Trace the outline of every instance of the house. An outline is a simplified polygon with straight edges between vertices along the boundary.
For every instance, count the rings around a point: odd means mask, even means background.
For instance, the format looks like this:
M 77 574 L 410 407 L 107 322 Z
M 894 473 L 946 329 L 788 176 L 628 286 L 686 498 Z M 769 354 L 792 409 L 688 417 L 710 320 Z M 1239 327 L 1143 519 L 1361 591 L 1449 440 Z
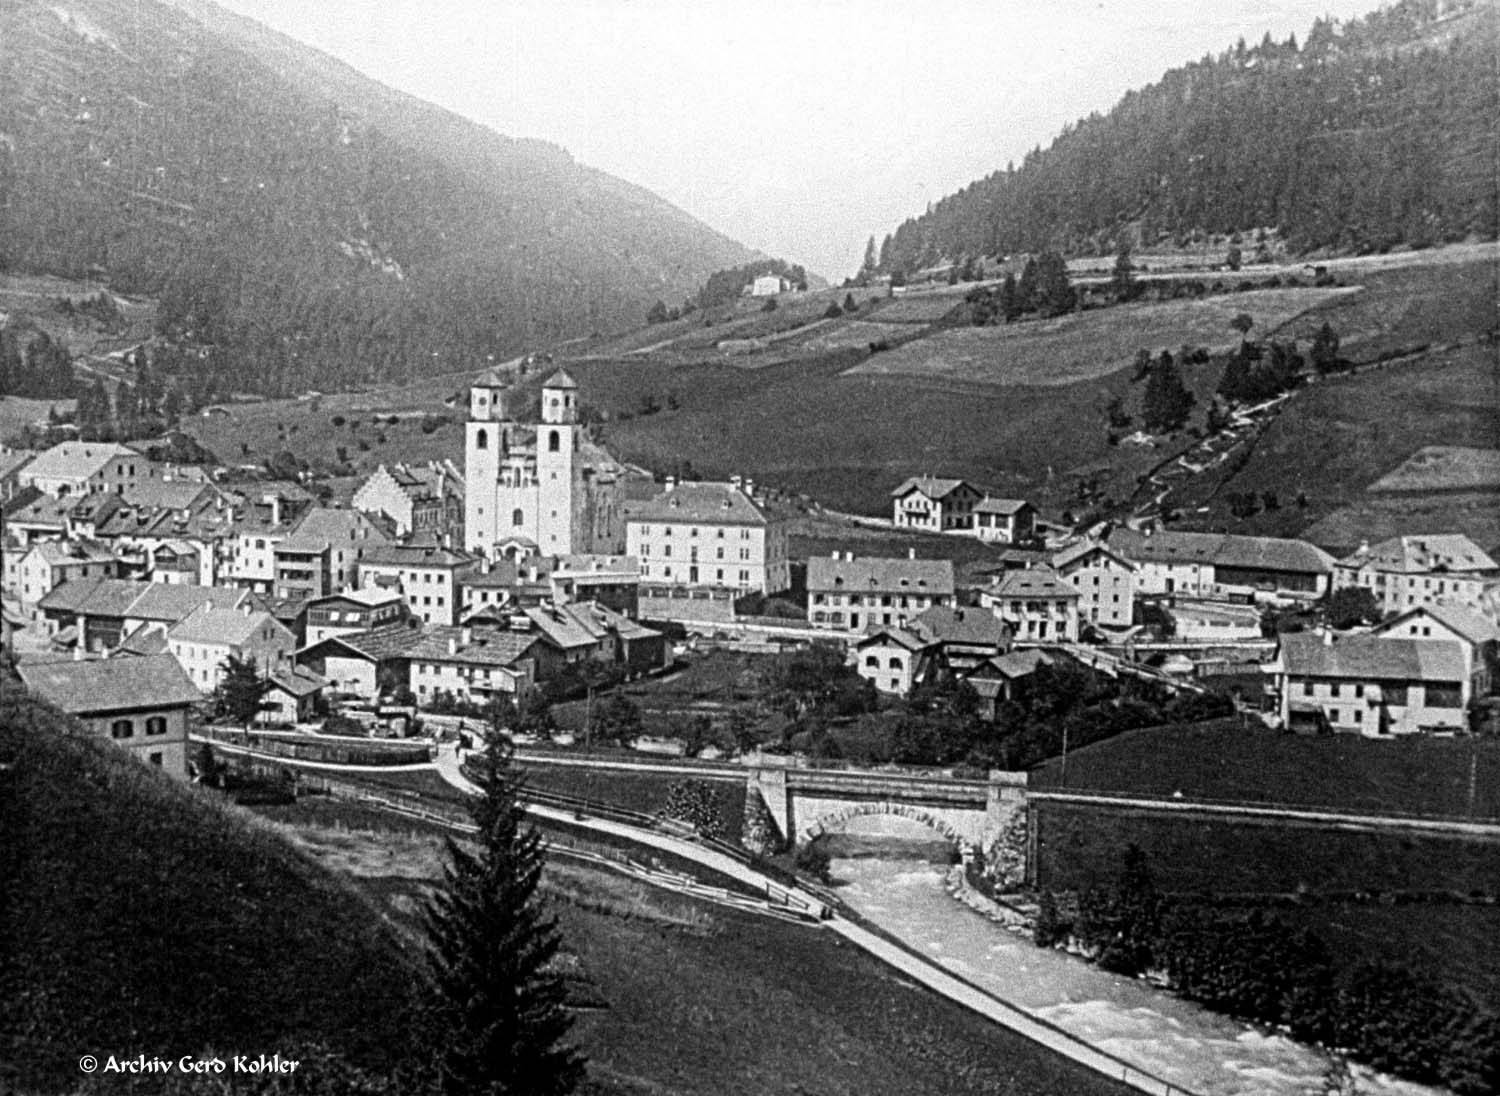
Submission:
M 68 534 L 68 513 L 79 500 L 79 496 L 51 497 L 28 487 L 21 490 L 2 510 L 7 540 L 17 543 L 24 548 L 39 541 L 65 539 Z
M 579 421 L 578 383 L 565 371 L 558 371 L 542 383 L 540 423 L 521 423 L 516 416 L 528 397 L 513 390 L 507 377 L 492 369 L 471 387 L 465 449 L 463 543 L 468 552 L 489 558 L 619 551 L 624 540 L 623 509 L 626 475 L 623 467 L 589 439 Z
M 260 713 L 256 718 L 256 723 L 272 725 L 292 725 L 311 721 L 315 714 L 316 698 L 329 683 L 304 667 L 289 665 L 272 670 L 267 676 L 267 689 L 262 699 Z
M 651 500 L 631 503 L 626 510 L 626 554 L 639 559 L 640 616 L 650 619 L 673 619 L 681 615 L 682 605 L 701 593 L 707 595 L 707 603 L 727 607 L 731 617 L 733 598 L 754 592 L 774 594 L 790 587 L 786 522 L 763 508 L 744 488 L 732 482 L 676 482 L 669 478 L 664 490 Z
M 1099 627 L 1114 629 L 1128 628 L 1133 622 L 1136 566 L 1100 541 L 1082 540 L 1057 552 L 1051 559 L 1052 566 L 1059 576 L 1073 585 L 1080 595 L 1079 608 L 1080 620 Z
M 755 277 L 748 288 L 750 297 L 773 297 L 788 291 L 792 288 L 792 283 L 786 278 L 776 274 L 766 274 Z
M 932 532 L 969 531 L 974 529 L 974 510 L 985 495 L 979 490 L 962 479 L 945 479 L 926 476 L 909 478 L 891 492 L 893 503 L 893 521 L 896 527 L 916 529 Z
M 86 651 L 101 651 L 117 646 L 130 629 L 125 628 L 126 615 L 148 583 L 110 578 L 64 582 L 47 594 L 37 605 L 37 615 L 44 633 L 54 638 L 66 633 L 72 636 L 75 646 L 80 646 Z
M 399 591 L 413 616 L 427 624 L 453 626 L 458 623 L 462 612 L 461 584 L 464 577 L 479 568 L 479 558 L 471 554 L 437 546 L 388 544 L 368 550 L 358 564 L 359 587 L 378 586 Z
M 397 536 L 426 532 L 438 537 L 453 536 L 461 544 L 465 502 L 464 476 L 452 461 L 444 459 L 417 465 L 398 463 L 388 467 L 382 463 L 353 494 L 352 505 L 356 510 L 383 514 L 393 521 Z
M 331 636 L 362 633 L 396 623 L 404 623 L 410 612 L 400 591 L 384 587 L 372 586 L 346 590 L 310 600 L 306 606 L 306 645 L 313 645 Z
M 1471 693 L 1469 674 L 1461 643 L 1449 640 L 1363 635 L 1336 638 L 1327 632 L 1282 634 L 1275 659 L 1268 664 L 1283 726 L 1300 731 L 1329 730 L 1375 737 L 1424 733 L 1451 733 L 1465 730 Z
M 596 602 L 628 617 L 637 616 L 640 584 L 640 562 L 635 556 L 584 553 L 560 555 L 552 558 L 546 572 L 550 582 L 552 599 L 560 603 L 581 602 Z
M 907 630 L 936 647 L 943 666 L 962 677 L 988 659 L 1004 654 L 1010 647 L 1010 632 L 1007 626 L 990 612 L 976 608 L 956 608 L 949 606 L 935 606 L 917 615 L 909 624 Z
M 551 649 L 558 653 L 559 659 L 547 658 L 539 664 L 538 680 L 548 680 L 563 667 L 592 661 L 620 667 L 630 677 L 666 667 L 670 661 L 670 650 L 664 634 L 640 624 L 599 603 L 585 602 L 562 604 L 551 603 L 525 610 L 524 617 L 531 629 L 545 637 Z M 513 618 L 512 628 L 519 623 Z
M 339 635 L 330 635 L 296 652 L 296 663 L 326 680 L 332 692 L 372 700 L 410 680 L 410 651 L 423 639 L 423 630 L 409 619 L 399 623 L 382 625 L 371 630 Z
M 24 449 L 12 449 L 0 445 L 0 505 L 13 499 L 22 488 L 20 473 L 36 456 L 35 451 Z
M 860 632 L 878 626 L 905 627 L 910 619 L 935 606 L 953 606 L 955 599 L 955 572 L 951 560 L 920 560 L 912 553 L 907 558 L 857 557 L 852 553 L 835 551 L 830 555 L 809 558 L 807 565 L 808 617 L 814 627 L 836 631 Z
M 1035 536 L 1036 510 L 1028 501 L 1020 500 L 985 497 L 973 507 L 975 536 L 982 541 L 1007 544 L 1016 544 L 1031 541 Z
M 1209 601 L 1175 597 L 1167 611 L 1173 623 L 1173 636 L 1178 641 L 1186 643 L 1234 643 L 1262 639 L 1260 612 L 1255 606 L 1221 601 Z
M 1372 634 L 1379 636 L 1440 640 L 1459 643 L 1463 652 L 1466 678 L 1470 681 L 1471 697 L 1480 698 L 1488 696 L 1500 681 L 1497 671 L 1500 660 L 1500 625 L 1462 605 L 1442 601 L 1416 606 L 1377 626 Z
M 22 486 L 32 486 L 52 497 L 85 495 L 97 492 L 123 492 L 126 488 L 160 475 L 160 467 L 132 447 L 113 443 L 70 441 L 61 443 L 41 452 L 17 472 L 17 481 Z
M 71 541 L 46 541 L 35 544 L 21 557 L 16 590 L 22 614 L 36 615 L 41 601 L 54 589 L 69 581 L 117 577 L 119 564 L 114 553 L 108 546 L 89 540 Z
M 409 650 L 409 686 L 421 706 L 429 706 L 439 694 L 446 694 L 462 701 L 482 704 L 498 697 L 520 700 L 536 682 L 536 654 L 547 641 L 538 635 L 501 629 L 480 629 L 439 626 L 425 630 L 420 641 Z
M 326 593 L 357 584 L 359 564 L 371 550 L 389 545 L 392 540 L 385 527 L 387 519 L 371 516 L 354 509 L 322 507 L 312 507 L 292 524 L 287 535 L 273 550 L 277 576 L 277 596 L 291 598 L 319 597 Z M 283 577 L 283 569 L 299 556 L 304 560 L 302 575 Z M 309 573 L 308 564 L 317 560 L 323 568 L 322 574 Z M 321 576 L 323 589 L 316 589 Z
M 1307 601 L 1319 599 L 1329 591 L 1334 565 L 1333 558 L 1313 545 L 1293 539 L 1160 530 L 1144 532 L 1119 527 L 1111 532 L 1107 542 L 1111 551 L 1136 565 L 1136 593 L 1146 596 L 1179 594 L 1207 598 L 1247 598 L 1256 600 Z
M 1487 586 L 1500 575 L 1500 566 L 1468 537 L 1461 534 L 1431 534 L 1390 538 L 1372 547 L 1366 544 L 1335 565 L 1334 588 L 1361 587 L 1370 591 L 1382 613 L 1399 613 L 1418 605 L 1444 601 L 1477 610 L 1483 607 Z
M 224 662 L 231 657 L 254 663 L 264 676 L 290 665 L 295 644 L 292 632 L 263 610 L 221 609 L 204 605 L 166 630 L 167 649 L 181 664 L 194 684 L 204 693 L 214 692 L 222 680 Z
M 1014 700 L 1020 682 L 1034 673 L 1041 666 L 1054 664 L 1058 656 L 1038 648 L 1029 648 L 987 658 L 971 670 L 964 678 L 979 699 L 979 716 L 993 722 L 999 705 Z
M 979 603 L 1010 628 L 1016 643 L 1077 643 L 1079 632 L 1079 591 L 1055 572 L 1048 569 L 1035 568 L 1005 572 L 994 585 L 979 591 Z
M 938 646 L 905 629 L 881 627 L 853 643 L 850 652 L 850 663 L 859 675 L 872 683 L 879 692 L 906 697 L 918 685 L 927 679 L 937 662 Z
M 191 543 L 180 539 L 170 539 L 161 542 L 147 551 L 148 562 L 147 579 L 153 582 L 181 585 L 198 585 L 202 572 L 202 551 Z
M 81 721 L 87 729 L 101 737 L 106 736 L 142 761 L 157 766 L 176 777 L 187 778 L 188 729 L 192 707 L 202 698 L 174 657 L 160 654 L 153 656 L 102 660 L 98 659 L 20 664 L 17 671 L 28 689 Z

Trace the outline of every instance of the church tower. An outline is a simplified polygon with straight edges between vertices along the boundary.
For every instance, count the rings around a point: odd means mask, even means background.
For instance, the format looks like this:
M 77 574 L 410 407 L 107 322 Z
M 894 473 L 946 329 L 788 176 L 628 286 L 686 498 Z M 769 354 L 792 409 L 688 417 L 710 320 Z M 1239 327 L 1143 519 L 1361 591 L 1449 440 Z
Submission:
M 544 382 L 542 389 L 541 424 L 537 427 L 536 444 L 537 475 L 539 489 L 537 530 L 539 551 L 545 555 L 567 554 L 582 550 L 581 531 L 575 528 L 575 498 L 583 490 L 579 465 L 578 384 L 565 370 L 560 370 Z
M 500 534 L 497 497 L 501 464 L 508 450 L 511 430 L 509 385 L 505 378 L 495 370 L 490 370 L 470 388 L 469 418 L 466 427 L 465 458 L 465 549 L 489 554 Z

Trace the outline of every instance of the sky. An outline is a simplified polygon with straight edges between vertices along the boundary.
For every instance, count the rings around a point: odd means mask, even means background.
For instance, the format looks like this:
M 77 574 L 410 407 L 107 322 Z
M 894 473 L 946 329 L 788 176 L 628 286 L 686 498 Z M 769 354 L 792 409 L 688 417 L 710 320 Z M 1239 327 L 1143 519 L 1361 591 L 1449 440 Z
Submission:
M 879 239 L 942 197 L 1050 142 L 1067 123 L 1110 108 L 1126 91 L 1156 81 L 1167 69 L 1263 36 L 1303 38 L 1317 16 L 1350 19 L 1381 5 L 1377 0 L 759 0 L 321 0 L 219 0 L 226 6 L 327 52 L 374 78 L 512 136 L 541 138 L 562 146 L 581 162 L 640 184 L 741 243 L 838 281 L 858 269 L 868 237 Z

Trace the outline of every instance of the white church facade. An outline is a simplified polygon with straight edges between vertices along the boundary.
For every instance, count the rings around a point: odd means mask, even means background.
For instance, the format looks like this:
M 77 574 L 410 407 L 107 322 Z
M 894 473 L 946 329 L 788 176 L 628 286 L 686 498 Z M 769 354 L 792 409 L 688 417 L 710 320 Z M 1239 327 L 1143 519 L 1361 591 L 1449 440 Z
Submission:
M 623 470 L 587 438 L 578 420 L 578 385 L 565 371 L 559 371 L 543 382 L 540 423 L 519 423 L 520 401 L 516 388 L 494 370 L 471 387 L 465 450 L 465 548 L 491 559 L 590 553 L 617 553 L 625 547 Z

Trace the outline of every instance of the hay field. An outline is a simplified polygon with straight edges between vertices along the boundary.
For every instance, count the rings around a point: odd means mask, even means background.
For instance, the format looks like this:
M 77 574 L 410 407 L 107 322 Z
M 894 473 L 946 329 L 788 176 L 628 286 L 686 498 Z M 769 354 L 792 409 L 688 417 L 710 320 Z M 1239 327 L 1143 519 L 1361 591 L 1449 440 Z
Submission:
M 1360 292 L 1359 288 L 1291 288 L 1257 290 L 1199 299 L 1137 304 L 999 326 L 950 329 L 872 358 L 851 369 L 850 373 L 952 380 L 986 384 L 1055 387 L 1106 376 L 1130 365 L 1140 349 L 1174 351 L 1183 344 L 1230 349 L 1240 336 L 1228 326 L 1236 315 L 1247 312 L 1255 322 L 1252 335 L 1266 335 L 1318 305 Z

